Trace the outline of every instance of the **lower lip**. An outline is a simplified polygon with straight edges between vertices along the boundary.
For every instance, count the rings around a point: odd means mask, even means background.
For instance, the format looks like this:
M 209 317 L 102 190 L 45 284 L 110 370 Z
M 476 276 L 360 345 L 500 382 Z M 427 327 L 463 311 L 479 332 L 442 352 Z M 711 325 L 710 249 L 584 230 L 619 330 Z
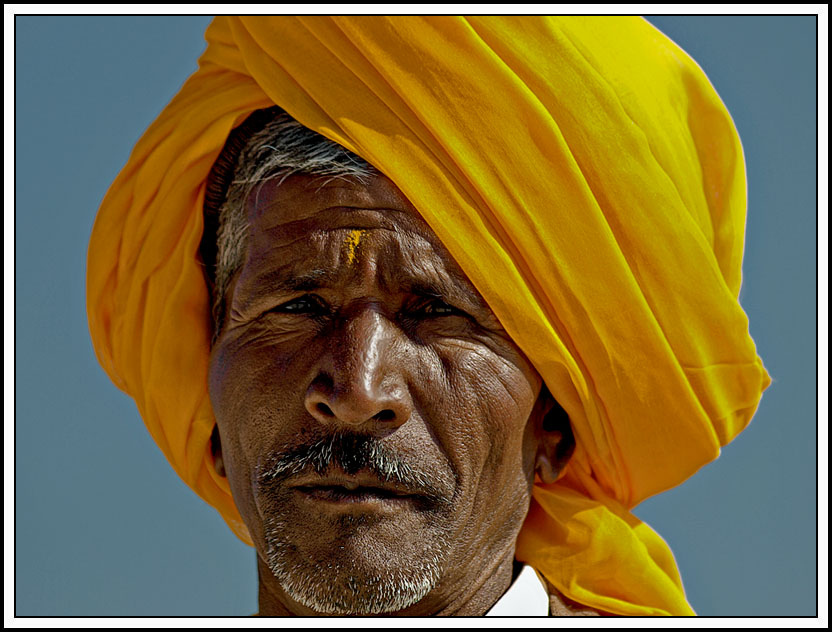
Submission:
M 340 487 L 302 487 L 295 489 L 308 499 L 336 505 L 378 505 L 407 503 L 413 500 L 414 496 L 397 494 L 382 489 L 366 488 L 359 488 L 352 490 Z

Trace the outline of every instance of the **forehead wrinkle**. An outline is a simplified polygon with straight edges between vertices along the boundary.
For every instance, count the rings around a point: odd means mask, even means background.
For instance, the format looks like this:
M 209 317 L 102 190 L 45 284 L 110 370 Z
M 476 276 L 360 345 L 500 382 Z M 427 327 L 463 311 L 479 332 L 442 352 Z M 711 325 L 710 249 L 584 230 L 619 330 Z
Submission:
M 357 183 L 329 183 L 323 187 L 314 185 L 306 175 L 296 175 L 287 179 L 286 183 L 270 180 L 260 184 L 250 193 L 246 201 L 246 211 L 250 222 L 272 219 L 279 223 L 289 208 L 294 220 L 308 219 L 318 215 L 341 214 L 356 211 L 380 212 L 386 214 L 396 214 L 398 222 L 417 224 L 425 222 L 416 210 L 403 196 L 392 195 L 388 192 L 373 190 Z
M 306 203 L 312 198 L 315 202 L 312 206 L 370 208 L 378 204 L 379 198 L 368 191 L 367 184 L 356 181 L 349 178 L 345 179 L 336 176 L 295 173 L 283 178 L 271 178 L 259 184 L 249 195 L 250 209 L 259 215 L 287 203 L 296 198 L 303 198 Z M 389 201 L 390 196 L 386 195 L 381 201 Z M 285 182 L 294 186 L 283 186 Z M 280 199 L 274 201 L 276 194 Z
M 394 208 L 382 207 L 377 208 L 352 206 L 329 206 L 311 211 L 307 214 L 289 219 L 283 217 L 277 212 L 252 218 L 252 226 L 265 233 L 279 235 L 281 231 L 304 232 L 316 232 L 339 229 L 355 229 L 362 230 L 385 229 L 397 232 L 411 233 L 427 239 L 432 233 L 420 216 L 414 217 L 409 212 Z

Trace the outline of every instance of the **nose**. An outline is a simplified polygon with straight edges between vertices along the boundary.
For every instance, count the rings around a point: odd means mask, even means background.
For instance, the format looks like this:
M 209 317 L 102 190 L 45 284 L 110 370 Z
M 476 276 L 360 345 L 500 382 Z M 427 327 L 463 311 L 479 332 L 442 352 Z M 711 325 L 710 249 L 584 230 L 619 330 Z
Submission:
M 370 306 L 366 306 L 344 317 L 326 343 L 327 348 L 319 361 L 317 373 L 307 389 L 305 404 L 307 411 L 319 422 L 344 429 L 377 431 L 394 429 L 405 423 L 411 416 L 412 404 L 406 382 L 405 373 L 407 358 L 396 326 Z

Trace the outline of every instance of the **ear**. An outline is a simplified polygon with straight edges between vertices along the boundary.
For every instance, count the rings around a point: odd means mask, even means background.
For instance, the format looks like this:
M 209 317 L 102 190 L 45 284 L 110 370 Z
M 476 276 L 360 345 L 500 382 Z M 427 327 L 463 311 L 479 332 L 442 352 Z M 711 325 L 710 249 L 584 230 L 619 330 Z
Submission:
M 211 437 L 211 447 L 213 456 L 215 472 L 222 477 L 226 477 L 226 473 L 222 453 L 222 447 L 218 427 L 215 423 Z
M 568 415 L 550 393 L 544 383 L 539 398 L 539 403 L 543 408 L 544 413 L 540 419 L 539 426 L 536 430 L 538 445 L 535 463 L 535 471 L 543 483 L 548 484 L 556 481 L 572 456 L 575 448 L 575 441 Z

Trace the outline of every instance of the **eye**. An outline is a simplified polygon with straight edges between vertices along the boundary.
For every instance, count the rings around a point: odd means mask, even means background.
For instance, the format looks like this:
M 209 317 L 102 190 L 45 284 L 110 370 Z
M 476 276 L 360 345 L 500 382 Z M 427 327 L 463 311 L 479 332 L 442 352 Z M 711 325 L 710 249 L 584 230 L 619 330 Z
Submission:
M 428 318 L 457 315 L 464 316 L 465 314 L 456 308 L 439 299 L 431 299 L 416 306 L 412 313 L 420 316 Z
M 321 315 L 327 312 L 327 306 L 321 298 L 315 295 L 307 294 L 281 304 L 268 311 L 289 314 L 298 314 Z

